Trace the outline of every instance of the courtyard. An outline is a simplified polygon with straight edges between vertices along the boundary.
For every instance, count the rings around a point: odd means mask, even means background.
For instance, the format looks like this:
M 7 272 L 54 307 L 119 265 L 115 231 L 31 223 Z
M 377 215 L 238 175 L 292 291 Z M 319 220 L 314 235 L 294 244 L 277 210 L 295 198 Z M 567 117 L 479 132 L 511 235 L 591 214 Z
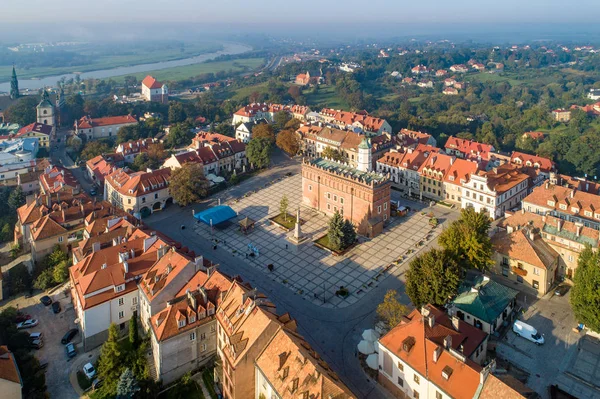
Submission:
M 360 244 L 338 257 L 312 243 L 327 233 L 328 217 L 301 205 L 301 176 L 296 174 L 265 183 L 263 187 L 246 193 L 241 197 L 227 202 L 239 215 L 224 227 L 220 228 L 198 223 L 194 226 L 195 232 L 204 239 L 213 241 L 219 249 L 224 249 L 275 281 L 281 283 L 293 293 L 319 306 L 334 308 L 339 308 L 352 305 L 389 275 L 400 276 L 406 271 L 409 261 L 426 246 L 434 242 L 442 230 L 442 226 L 432 228 L 429 224 L 429 217 L 418 211 L 412 201 L 410 205 L 413 209 L 406 217 L 393 217 L 382 234 L 372 239 L 359 237 Z M 288 212 L 294 215 L 299 207 L 302 221 L 302 233 L 307 239 L 299 245 L 294 244 L 286 238 L 292 234 L 269 220 L 279 214 L 279 203 L 284 194 L 289 200 Z M 246 235 L 239 230 L 238 221 L 247 217 L 255 221 L 255 228 Z M 439 206 L 425 209 L 427 214 L 431 212 L 443 223 L 449 210 Z M 348 291 L 348 295 L 335 295 L 342 286 Z M 249 256 L 251 247 L 258 249 L 256 254 Z M 267 265 L 274 265 L 271 272 Z

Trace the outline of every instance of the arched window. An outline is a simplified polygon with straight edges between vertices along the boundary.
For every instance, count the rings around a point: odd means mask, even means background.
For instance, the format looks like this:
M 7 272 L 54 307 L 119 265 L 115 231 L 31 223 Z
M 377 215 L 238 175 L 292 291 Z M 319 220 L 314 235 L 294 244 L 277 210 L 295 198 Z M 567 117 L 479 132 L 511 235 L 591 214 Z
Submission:
M 43 111 L 44 116 L 45 115 L 47 114 L 47 110 L 45 108 Z

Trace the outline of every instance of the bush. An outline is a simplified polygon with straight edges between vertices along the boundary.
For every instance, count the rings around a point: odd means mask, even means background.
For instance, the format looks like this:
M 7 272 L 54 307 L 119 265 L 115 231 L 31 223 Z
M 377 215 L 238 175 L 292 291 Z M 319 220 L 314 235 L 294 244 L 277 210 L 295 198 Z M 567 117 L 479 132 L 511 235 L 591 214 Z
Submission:
M 32 279 L 28 269 L 26 265 L 21 263 L 9 269 L 8 276 L 9 293 L 12 296 L 16 295 L 22 292 L 30 290 L 32 286 Z
M 202 374 L 202 377 L 208 391 L 211 398 L 212 399 L 217 399 L 218 397 L 215 390 L 214 385 L 214 380 L 213 376 L 212 369 L 205 369 Z

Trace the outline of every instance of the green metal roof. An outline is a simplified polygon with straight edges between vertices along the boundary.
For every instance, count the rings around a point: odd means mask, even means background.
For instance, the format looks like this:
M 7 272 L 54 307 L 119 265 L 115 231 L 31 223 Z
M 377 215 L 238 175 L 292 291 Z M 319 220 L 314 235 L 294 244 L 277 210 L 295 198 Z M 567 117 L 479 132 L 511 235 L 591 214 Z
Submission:
M 334 173 L 343 175 L 348 178 L 359 179 L 368 184 L 373 183 L 377 184 L 387 181 L 387 177 L 381 174 L 374 172 L 364 172 L 345 164 L 340 163 L 323 158 L 318 158 L 310 161 L 311 165 L 327 170 Z
M 543 229 L 544 232 L 564 238 L 568 240 L 577 242 L 581 244 L 589 244 L 594 248 L 598 248 L 598 241 L 590 237 L 581 235 L 577 236 L 575 233 L 562 229 L 559 231 L 556 226 L 553 226 L 548 224 L 544 224 Z
M 517 295 L 518 291 L 493 281 L 486 277 L 479 275 L 466 279 L 459 288 L 459 295 L 450 303 L 458 309 L 490 324 L 494 322 L 507 306 Z
M 365 137 L 358 146 L 358 149 L 371 149 L 370 140 Z

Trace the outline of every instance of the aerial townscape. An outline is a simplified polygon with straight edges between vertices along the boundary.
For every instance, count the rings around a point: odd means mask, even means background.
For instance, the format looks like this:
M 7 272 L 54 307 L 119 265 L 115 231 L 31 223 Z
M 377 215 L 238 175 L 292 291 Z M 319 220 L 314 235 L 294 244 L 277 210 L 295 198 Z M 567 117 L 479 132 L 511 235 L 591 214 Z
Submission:
M 428 6 L 387 2 L 366 5 L 311 2 L 291 5 L 173 3 L 133 0 L 119 4 L 66 0 L 36 8 L 17 2 L 4 7 L 8 20 L 0 35 L 0 398 L 198 399 L 600 399 L 600 32 L 595 21 L 600 5 L 590 1 L 587 11 L 563 9 L 570 5 L 549 0 L 543 15 L 531 4 L 432 3 Z M 455 14 L 457 24 L 437 24 Z

